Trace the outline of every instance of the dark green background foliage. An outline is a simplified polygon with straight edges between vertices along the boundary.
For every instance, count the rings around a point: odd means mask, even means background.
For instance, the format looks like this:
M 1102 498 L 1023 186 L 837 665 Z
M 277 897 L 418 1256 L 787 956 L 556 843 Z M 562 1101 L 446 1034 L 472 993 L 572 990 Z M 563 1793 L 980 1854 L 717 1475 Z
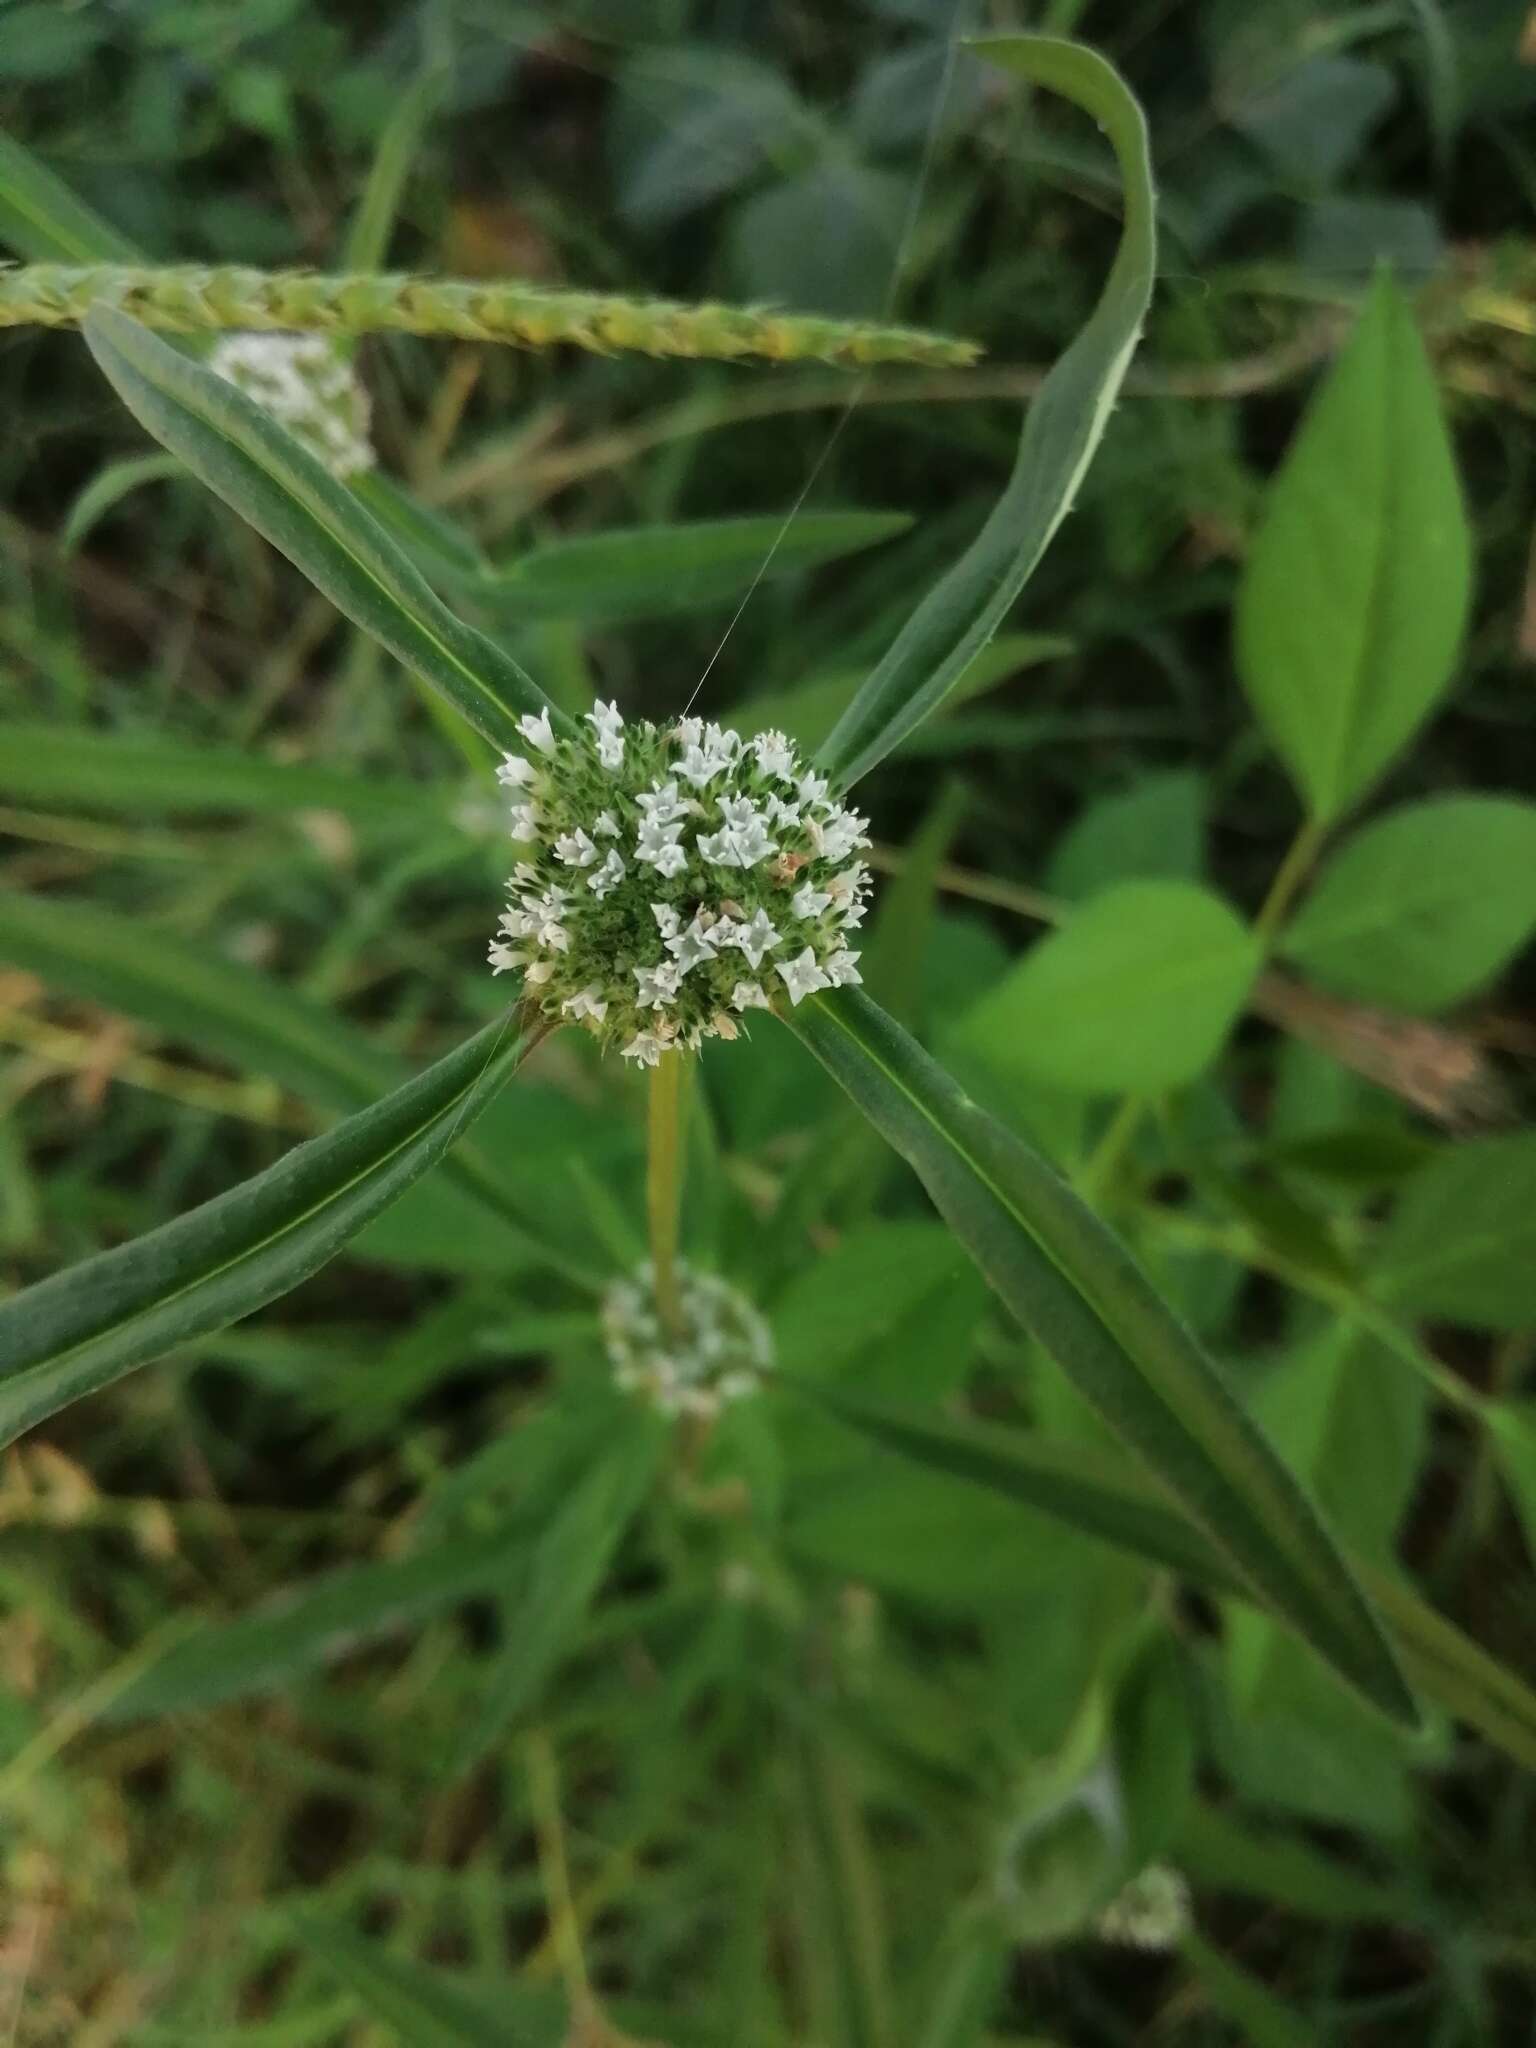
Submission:
M 82 1400 L 0 1455 L 0 2036 L 21 2044 L 740 2043 L 740 2048 L 1516 2041 L 1532 2023 L 1536 1138 L 1532 1131 L 1535 755 L 1536 57 L 1525 0 L 802 3 L 2 0 L 0 241 L 20 258 L 417 269 L 915 322 L 986 344 L 974 372 L 697 365 L 374 336 L 360 343 L 382 471 L 358 486 L 516 703 L 524 668 L 574 717 L 599 693 L 635 717 L 698 710 L 817 746 L 1008 484 L 1023 402 L 1090 315 L 1116 248 L 1122 193 L 1109 143 L 1067 105 L 950 46 L 954 34 L 1026 28 L 1082 37 L 1118 64 L 1148 112 L 1161 268 L 1146 336 L 1096 459 L 1025 592 L 939 711 L 874 765 L 860 714 L 835 739 L 886 868 L 863 962 L 871 994 L 1123 1235 L 1323 1510 L 1383 1618 L 1423 1724 L 1382 1716 L 1237 1590 L 1239 1502 L 1197 1529 L 990 1294 L 934 1206 L 981 1256 L 1014 1207 L 1046 1225 L 1022 1311 L 1071 1334 L 1074 1213 L 859 1002 L 706 1054 L 690 1122 L 684 1246 L 764 1308 L 785 1379 L 702 1434 L 670 1434 L 609 1383 L 598 1297 L 645 1255 L 643 1099 L 572 1031 L 541 1044 L 463 1143 L 323 1266 L 393 1173 L 439 1158 L 506 997 L 482 965 L 507 861 L 483 702 L 434 699 L 138 427 L 75 334 L 0 335 L 0 1283 L 8 1295 L 227 1194 L 223 1263 L 178 1308 L 91 1334 L 98 1301 L 40 1292 L 0 1406 L 7 1434 L 47 1413 L 22 1369 L 68 1340 Z M 1183 1874 L 1194 1931 L 1156 1955 L 1108 1945 L 1098 1915 L 1149 1864 Z M 143 418 L 159 357 L 107 322 L 91 346 Z M 1157 1349 L 1162 1311 L 1145 1303 L 1078 1353 L 1117 1387 L 1114 1344 Z M 1322 1647 L 1390 1707 L 1391 1660 L 1347 1627 Z M 297 1186 L 315 1208 L 278 1303 L 263 1278 Z M 1174 1420 L 1193 1445 L 1226 1426 L 1196 1377 Z M 1111 1417 L 1123 1439 L 1173 1430 L 1153 1396 Z M 99 1269 L 119 1306 L 157 1270 L 136 1255 Z M 825 1070 L 922 1173 L 933 1203 Z

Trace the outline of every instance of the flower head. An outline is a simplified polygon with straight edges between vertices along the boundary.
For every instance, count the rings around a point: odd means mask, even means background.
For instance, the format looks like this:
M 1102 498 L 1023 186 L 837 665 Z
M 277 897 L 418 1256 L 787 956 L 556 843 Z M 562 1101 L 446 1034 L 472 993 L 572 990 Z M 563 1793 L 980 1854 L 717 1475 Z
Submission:
M 727 1404 L 754 1392 L 773 1363 L 772 1342 L 766 1323 L 749 1301 L 722 1278 L 677 1265 L 682 1327 L 676 1336 L 667 1335 L 655 1297 L 653 1268 L 647 1262 L 632 1278 L 613 1281 L 603 1298 L 602 1319 L 605 1344 L 618 1387 L 644 1396 L 665 1414 L 712 1418 Z
M 210 355 L 208 367 L 241 390 L 281 424 L 336 476 L 343 479 L 373 466 L 369 399 L 349 360 L 326 338 L 318 334 L 233 332 L 222 337 Z
M 735 732 L 690 717 L 669 727 L 625 722 L 616 705 L 599 703 L 570 736 L 555 731 L 546 710 L 519 721 L 527 753 L 507 756 L 497 774 L 513 799 L 510 828 L 528 851 L 509 883 L 509 904 L 490 958 L 496 971 L 519 968 L 544 1013 L 578 1023 L 637 1065 L 654 1066 L 665 1053 L 740 1034 L 743 1014 L 860 979 L 848 941 L 869 889 L 867 870 L 852 854 L 866 842 L 865 821 L 830 797 L 781 732 L 745 741 Z
M 1191 1922 L 1189 1890 L 1181 1874 L 1167 1865 L 1154 1863 L 1144 1867 L 1115 1897 L 1097 1918 L 1096 1931 L 1104 1941 L 1150 1950 L 1176 1947 L 1189 1931 Z

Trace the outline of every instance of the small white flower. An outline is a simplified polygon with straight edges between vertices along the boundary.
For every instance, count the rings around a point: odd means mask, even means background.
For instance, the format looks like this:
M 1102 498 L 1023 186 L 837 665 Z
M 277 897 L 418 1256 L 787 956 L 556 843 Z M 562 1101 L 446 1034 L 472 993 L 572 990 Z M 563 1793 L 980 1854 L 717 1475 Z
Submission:
M 680 744 L 686 747 L 698 745 L 702 735 L 702 721 L 695 717 L 685 717 L 680 719 L 674 728 L 674 736 Z
M 666 1048 L 653 1033 L 641 1031 L 627 1045 L 621 1048 L 621 1056 L 645 1067 L 653 1068 L 658 1065 L 661 1054 Z
M 535 841 L 538 836 L 538 811 L 531 802 L 512 805 L 509 811 L 509 833 L 513 840 L 527 843 Z
M 585 830 L 579 827 L 574 832 L 562 835 L 554 841 L 554 850 L 557 858 L 566 864 L 581 867 L 591 866 L 597 860 L 597 848 Z
M 540 943 L 551 950 L 563 953 L 569 949 L 569 935 L 565 928 L 553 921 L 547 921 L 539 929 L 538 936 Z
M 608 1003 L 602 998 L 600 989 L 596 983 L 589 985 L 564 1001 L 561 1006 L 563 1012 L 578 1020 L 587 1017 L 600 1022 L 606 1014 Z
M 489 961 L 494 975 L 524 965 L 528 955 L 510 949 L 503 944 L 492 942 L 489 949 Z
M 866 880 L 868 871 L 864 863 L 854 862 L 828 879 L 827 888 L 832 900 L 844 904 L 858 896 Z
M 801 822 L 801 807 L 782 798 L 776 793 L 771 793 L 765 801 L 765 815 L 770 823 L 789 829 L 797 828 Z
M 507 787 L 526 787 L 535 780 L 536 771 L 531 763 L 524 758 L 508 753 L 504 757 L 496 772 L 497 781 Z
M 659 826 L 671 825 L 686 817 L 688 809 L 687 801 L 680 800 L 676 780 L 663 783 L 658 781 L 649 792 L 640 792 L 636 798 L 637 806 L 647 820 Z
M 749 965 L 755 970 L 759 968 L 765 955 L 781 943 L 781 936 L 762 909 L 758 909 L 754 916 L 740 927 L 733 940 L 745 956 Z
M 654 968 L 637 966 L 633 971 L 639 990 L 637 1001 L 642 1007 L 659 1008 L 674 1000 L 678 992 L 682 970 L 677 964 L 665 961 Z
M 795 1007 L 807 995 L 832 985 L 829 978 L 819 965 L 811 948 L 808 944 L 797 958 L 776 969 Z
M 666 878 L 681 872 L 688 866 L 687 853 L 675 836 L 658 836 L 648 850 L 644 835 L 646 828 L 642 828 L 642 838 L 637 854 L 638 859 L 652 864 L 660 876 Z
M 598 837 L 617 838 L 621 836 L 619 825 L 608 808 L 599 812 L 592 828 L 593 834 Z
M 626 865 L 616 850 L 610 849 L 602 863 L 588 879 L 587 887 L 600 899 L 606 897 L 623 879 L 627 872 Z
M 647 818 L 640 827 L 637 839 L 637 858 L 641 861 L 659 865 L 667 851 L 677 846 L 683 828 L 675 824 L 663 824 L 654 818 Z
M 680 929 L 680 917 L 675 908 L 669 904 L 653 902 L 650 907 L 662 937 L 668 939 L 674 937 Z
M 825 824 L 822 836 L 822 849 L 827 859 L 842 860 L 856 848 L 870 844 L 864 829 L 868 822 L 855 812 L 840 810 L 831 814 Z
M 792 909 L 797 917 L 810 918 L 818 916 L 833 900 L 828 892 L 816 889 L 813 884 L 807 882 L 796 891 L 792 899 Z
M 525 888 L 537 888 L 542 884 L 543 878 L 539 870 L 529 862 L 521 861 L 515 864 L 513 880 L 517 886 Z
M 855 902 L 842 914 L 839 921 L 844 930 L 855 929 L 863 924 L 868 906 L 861 902 Z
M 529 962 L 525 969 L 525 979 L 529 984 L 540 985 L 547 982 L 555 972 L 555 963 L 547 959 L 536 959 Z
M 703 747 L 695 745 L 688 748 L 677 765 L 678 774 L 701 789 L 730 766 L 729 758 L 720 753 L 706 751 Z
M 551 726 L 548 707 L 536 714 L 525 714 L 518 720 L 518 728 L 526 740 L 545 754 L 553 754 L 556 744 L 556 738 Z
M 593 726 L 595 735 L 617 736 L 623 729 L 624 721 L 615 701 L 605 704 L 599 699 L 584 717 Z
M 604 733 L 599 735 L 597 741 L 597 751 L 600 764 L 610 771 L 619 769 L 623 765 L 624 753 L 624 741 L 622 736 Z
M 739 1037 L 739 1030 L 734 1020 L 724 1011 L 715 1013 L 711 1020 L 713 1034 L 727 1041 L 734 1041 Z
M 751 744 L 756 754 L 758 766 L 762 772 L 786 781 L 793 781 L 797 763 L 794 751 L 782 732 L 771 730 L 756 734 Z
M 862 977 L 857 968 L 858 953 L 844 948 L 830 955 L 825 964 L 825 970 L 832 986 L 839 986 L 862 983 Z
M 802 804 L 806 805 L 825 798 L 828 790 L 828 784 L 825 778 L 816 776 L 813 772 L 808 770 L 795 785 L 797 794 Z
M 769 1001 L 759 982 L 753 980 L 741 980 L 735 984 L 731 999 L 732 1007 L 740 1012 L 751 1008 L 770 1008 Z
M 713 959 L 716 953 L 716 946 L 700 917 L 696 915 L 691 925 L 666 941 L 668 948 L 675 957 L 679 974 L 685 974 L 695 966 Z
M 528 937 L 536 928 L 537 920 L 519 905 L 511 905 L 499 918 L 499 928 L 507 936 L 514 939 Z

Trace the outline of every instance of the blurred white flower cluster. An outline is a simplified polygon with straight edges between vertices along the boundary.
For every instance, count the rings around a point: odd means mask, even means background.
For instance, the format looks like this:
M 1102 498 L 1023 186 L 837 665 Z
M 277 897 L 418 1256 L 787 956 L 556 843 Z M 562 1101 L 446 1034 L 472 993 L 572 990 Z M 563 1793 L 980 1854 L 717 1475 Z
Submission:
M 676 1269 L 682 1326 L 676 1337 L 667 1333 L 655 1298 L 653 1266 L 647 1261 L 631 1279 L 615 1280 L 606 1292 L 602 1309 L 603 1334 L 617 1386 L 644 1396 L 665 1415 L 714 1418 L 726 1404 L 753 1393 L 773 1362 L 772 1342 L 766 1323 L 747 1299 L 723 1279 L 679 1263 Z
M 861 979 L 847 935 L 863 921 L 870 880 L 856 850 L 867 846 L 866 820 L 839 804 L 780 732 L 752 738 L 688 717 L 666 727 L 625 723 L 614 704 L 599 704 L 573 739 L 556 734 L 546 712 L 520 721 L 529 754 L 506 756 L 497 775 L 513 796 L 511 834 L 530 849 L 509 882 L 510 902 L 489 953 L 494 971 L 521 970 L 529 995 L 549 1015 L 576 1021 L 638 1065 L 654 1066 L 665 1051 L 697 1048 L 707 1036 L 735 1038 L 743 1013 Z
M 235 385 L 273 417 L 338 478 L 342 480 L 374 465 L 375 456 L 370 436 L 370 401 L 349 360 L 325 337 L 313 334 L 235 332 L 222 337 L 210 355 L 209 368 Z
M 1162 1950 L 1177 1947 L 1192 1927 L 1188 1885 L 1177 1871 L 1166 1865 L 1153 1863 L 1142 1869 L 1103 1910 L 1096 1923 L 1096 1931 L 1104 1941 L 1149 1950 Z

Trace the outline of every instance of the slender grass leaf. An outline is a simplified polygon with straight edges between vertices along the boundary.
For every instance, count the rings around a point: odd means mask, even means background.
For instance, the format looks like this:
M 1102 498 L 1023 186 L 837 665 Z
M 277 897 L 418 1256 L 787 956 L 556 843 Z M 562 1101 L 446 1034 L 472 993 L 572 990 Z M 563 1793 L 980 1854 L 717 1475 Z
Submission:
M 208 747 L 160 735 L 95 730 L 54 724 L 0 721 L 0 797 L 27 804 L 68 805 L 135 818 L 232 814 L 281 814 L 304 809 L 332 809 L 366 824 L 402 823 L 418 828 L 445 822 L 444 794 L 400 777 L 382 777 L 305 762 L 282 762 L 232 748 Z
M 335 1924 L 305 1918 L 296 1921 L 296 1931 L 307 1947 L 349 1987 L 365 2010 L 388 2030 L 390 2038 L 411 2048 L 557 2048 L 567 2037 L 563 1999 L 553 1987 L 498 1980 L 494 1986 L 472 1984 L 443 1969 L 421 1963 Z
M 1379 1623 L 1299 1484 L 1244 1412 L 1214 1367 L 1110 1232 L 1029 1147 L 977 1108 L 913 1040 L 856 990 L 812 998 L 793 1012 L 792 1028 L 916 1173 L 993 1288 L 1258 1594 L 1382 1712 L 1412 1725 L 1416 1712 Z
M 1193 882 L 1152 880 L 1118 883 L 1075 911 L 1063 928 L 1043 938 L 959 1026 L 959 1042 L 1002 1072 L 1018 1074 L 1051 1087 L 1086 1093 L 1152 1092 L 1190 1082 L 1213 1060 L 1240 1012 L 1262 961 L 1260 943 L 1225 903 Z
M 405 186 L 427 128 L 446 97 L 452 81 L 451 65 L 433 56 L 404 91 L 381 132 L 358 207 L 346 234 L 340 268 L 349 272 L 373 272 L 384 268 Z
M 193 1338 L 235 1322 L 308 1278 L 446 1153 L 507 1080 L 534 1039 L 505 1020 L 492 1024 L 383 1100 L 296 1148 L 267 1170 L 229 1192 L 136 1240 L 84 1261 L 0 1304 L 0 1446 L 55 1411 Z
M 1259 1898 L 1310 1918 L 1345 1925 L 1374 1922 L 1412 1924 L 1424 1918 L 1424 1902 L 1403 1888 L 1378 1881 L 1335 1859 L 1300 1836 L 1252 1828 L 1229 1812 L 1197 1800 L 1184 1817 L 1176 1844 L 1175 1861 L 1197 1887 Z
M 517 717 L 550 708 L 538 686 L 503 649 L 456 618 L 434 594 L 412 561 L 352 493 L 243 393 L 118 310 L 99 305 L 86 316 L 82 330 L 103 372 L 140 423 L 285 555 L 351 620 L 373 636 L 498 748 L 518 747 Z M 556 725 L 569 726 L 564 713 L 551 709 Z
M 1252 1597 L 1230 1560 L 1141 1472 L 1107 1447 L 1070 1443 L 986 1422 L 942 1417 L 912 1406 L 879 1403 L 779 1374 L 779 1381 L 813 1397 L 861 1434 L 903 1456 L 1060 1518 L 1079 1530 L 1193 1580 L 1214 1592 Z M 1412 1684 L 1527 1769 L 1536 1769 L 1536 1695 L 1526 1683 L 1428 1606 L 1396 1570 L 1355 1557 L 1353 1565 L 1386 1622 Z
M 1252 2048 L 1316 2048 L 1318 2035 L 1313 2021 L 1283 2004 L 1260 1979 L 1218 1952 L 1192 1933 L 1182 1943 L 1183 1954 L 1210 2006 L 1237 2026 L 1241 2039 Z
M 1280 949 L 1320 985 L 1347 997 L 1415 1012 L 1432 1012 L 1457 1002 L 1491 979 L 1536 930 L 1536 806 L 1500 796 L 1440 797 L 1393 811 L 1354 834 L 1329 861 L 1312 892 L 1281 938 Z
M 361 1644 L 412 1625 L 462 1600 L 502 1592 L 528 1542 L 522 1525 L 431 1545 L 408 1557 L 347 1567 L 295 1588 L 229 1622 L 206 1625 L 178 1641 L 112 1698 L 102 1718 L 122 1722 L 210 1707 L 232 1699 L 273 1692 L 347 1654 Z
M 981 39 L 968 45 L 978 56 L 1069 98 L 1090 113 L 1110 137 L 1125 190 L 1122 239 L 1102 295 L 1089 320 L 1050 373 L 1026 415 L 1015 467 L 1004 494 L 970 549 L 921 604 L 819 750 L 817 763 L 839 786 L 849 786 L 870 770 L 943 701 L 964 669 L 997 630 L 1068 512 L 1107 422 L 1147 312 L 1154 280 L 1156 244 L 1152 183 L 1145 124 L 1139 106 L 1113 67 L 1086 47 L 1043 36 L 1015 35 Z
M 146 484 L 184 476 L 184 468 L 177 458 L 168 454 L 152 454 L 147 456 L 121 459 L 106 464 L 74 500 L 59 536 L 59 550 L 66 556 L 77 550 L 98 522 L 123 499 Z
M 681 613 L 731 601 L 759 581 L 794 573 L 869 547 L 911 528 L 911 516 L 900 512 L 847 510 L 800 513 L 788 528 L 781 514 L 630 528 L 547 543 L 467 585 L 477 599 L 511 620 L 578 619 L 614 623 Z
M 525 1592 L 507 1613 L 507 1638 L 476 1727 L 465 1746 L 465 1764 L 482 1757 L 533 1704 L 558 1662 L 573 1647 L 616 1549 L 657 1468 L 666 1435 L 654 1416 L 643 1416 L 574 1491 L 552 1521 L 536 1547 Z
M 411 1078 L 408 1063 L 344 1019 L 257 971 L 175 935 L 141 925 L 86 903 L 0 896 L 0 960 L 38 974 L 57 989 L 148 1023 L 171 1038 L 246 1071 L 266 1076 L 311 1105 L 345 1114 L 362 1109 Z M 444 1174 L 483 1211 L 489 1211 L 508 1256 L 516 1239 L 539 1242 L 540 1252 L 563 1270 L 571 1271 L 570 1259 L 546 1241 L 525 1189 L 516 1188 L 480 1148 L 463 1145 L 444 1162 Z M 485 1230 L 465 1232 L 462 1219 L 450 1203 L 436 1236 L 455 1236 L 482 1270 L 479 1248 Z M 420 1215 L 410 1225 L 429 1250 L 434 1233 Z
M 131 242 L 80 200 L 54 173 L 13 138 L 0 131 L 0 240 L 20 255 L 34 261 L 79 264 L 136 262 L 140 253 Z
M 1384 273 L 1378 277 L 1358 326 L 1314 401 L 1272 487 L 1239 591 L 1236 615 L 1236 658 L 1244 687 L 1316 819 L 1332 819 L 1359 797 L 1411 735 L 1450 681 L 1467 614 L 1471 573 L 1470 537 L 1432 374 L 1408 306 Z

